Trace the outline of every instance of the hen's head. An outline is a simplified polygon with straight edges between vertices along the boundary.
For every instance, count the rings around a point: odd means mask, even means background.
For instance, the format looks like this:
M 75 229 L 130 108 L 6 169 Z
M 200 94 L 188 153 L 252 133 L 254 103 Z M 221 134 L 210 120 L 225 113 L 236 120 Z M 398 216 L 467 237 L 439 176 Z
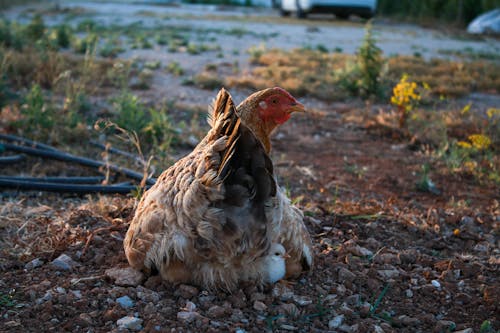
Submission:
M 279 87 L 275 87 L 259 91 L 251 95 L 246 99 L 237 107 L 237 111 L 244 124 L 247 126 L 256 134 L 266 147 L 267 150 L 271 149 L 268 143 L 269 136 L 274 129 L 288 120 L 293 112 L 305 112 L 305 107 L 299 102 L 289 93 L 285 90 Z

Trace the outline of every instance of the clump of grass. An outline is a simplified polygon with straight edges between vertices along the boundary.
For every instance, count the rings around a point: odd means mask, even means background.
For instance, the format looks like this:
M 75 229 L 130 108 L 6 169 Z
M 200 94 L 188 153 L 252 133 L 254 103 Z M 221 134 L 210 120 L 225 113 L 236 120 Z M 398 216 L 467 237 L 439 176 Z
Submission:
M 193 77 L 193 80 L 194 84 L 199 87 L 205 89 L 217 89 L 221 88 L 224 84 L 224 81 L 215 74 L 206 72 L 203 72 Z
M 174 61 L 172 62 L 170 62 L 166 67 L 166 71 L 176 76 L 180 76 L 184 74 L 184 70 L 178 62 Z
M 94 33 L 89 33 L 84 37 L 80 38 L 76 38 L 73 43 L 73 48 L 76 53 L 79 53 L 84 54 L 89 50 L 95 49 L 97 45 L 98 40 L 98 36 Z
M 146 107 L 142 104 L 137 96 L 127 91 L 123 91 L 116 97 L 111 99 L 115 115 L 113 121 L 119 126 L 129 131 L 141 132 L 148 122 Z

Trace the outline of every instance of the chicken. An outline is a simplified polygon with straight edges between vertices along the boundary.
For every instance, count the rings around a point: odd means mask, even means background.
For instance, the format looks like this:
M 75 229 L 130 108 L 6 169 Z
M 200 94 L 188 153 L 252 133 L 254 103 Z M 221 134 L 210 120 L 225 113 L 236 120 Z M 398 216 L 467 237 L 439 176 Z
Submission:
M 274 129 L 288 120 L 293 112 L 304 111 L 304 107 L 283 89 L 277 87 L 260 91 L 251 95 L 236 108 L 229 93 L 222 88 L 209 111 L 208 121 L 211 128 L 205 137 L 191 153 L 163 172 L 154 186 L 144 193 L 124 240 L 125 253 L 129 263 L 133 268 L 151 273 L 157 270 L 163 279 L 175 283 L 190 283 L 209 289 L 223 289 L 231 291 L 242 281 L 254 281 L 259 284 L 276 282 L 284 277 L 294 277 L 311 268 L 313 260 L 310 236 L 304 224 L 302 212 L 292 204 L 277 184 L 269 154 L 271 147 L 269 138 Z

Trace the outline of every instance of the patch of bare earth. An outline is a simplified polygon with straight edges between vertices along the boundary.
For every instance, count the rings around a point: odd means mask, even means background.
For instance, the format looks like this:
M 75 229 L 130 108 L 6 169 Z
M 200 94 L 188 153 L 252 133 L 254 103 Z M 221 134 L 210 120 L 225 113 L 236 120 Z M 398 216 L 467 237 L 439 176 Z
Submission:
M 415 173 L 427 157 L 399 143 L 368 134 L 364 129 L 342 122 L 340 114 L 333 113 L 312 113 L 307 117 L 296 117 L 282 128 L 274 139 L 273 155 L 281 182 L 306 213 L 306 221 L 314 241 L 316 263 L 313 272 L 292 283 L 280 283 L 261 291 L 249 285 L 232 294 L 202 290 L 194 286 L 173 286 L 161 283 L 157 277 L 133 278 L 128 282 L 116 281 L 108 269 L 127 267 L 122 241 L 133 212 L 134 200 L 123 196 L 79 197 L 34 193 L 3 197 L 0 210 L 1 273 L 0 282 L 1 331 L 18 332 L 60 331 L 85 332 L 133 331 L 137 330 L 167 332 L 288 332 L 441 332 L 473 329 L 475 333 L 486 319 L 494 329 L 499 327 L 499 288 L 498 284 L 500 208 L 496 188 L 476 185 L 472 180 L 437 174 L 432 176 L 442 193 L 437 195 L 415 191 Z

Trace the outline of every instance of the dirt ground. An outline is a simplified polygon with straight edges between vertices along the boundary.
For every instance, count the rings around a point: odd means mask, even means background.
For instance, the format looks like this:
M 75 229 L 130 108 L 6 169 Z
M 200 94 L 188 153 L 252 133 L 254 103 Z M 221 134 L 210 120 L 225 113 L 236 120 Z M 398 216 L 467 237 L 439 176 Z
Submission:
M 499 276 L 500 254 L 500 192 L 497 186 L 479 183 L 473 179 L 435 170 L 430 175 L 441 194 L 417 191 L 416 186 L 421 168 L 431 157 L 405 142 L 369 131 L 359 123 L 346 120 L 353 110 L 385 107 L 381 105 L 366 105 L 359 101 L 329 103 L 306 97 L 300 100 L 311 110 L 308 114 L 295 116 L 273 136 L 273 158 L 280 183 L 304 212 L 307 226 L 314 241 L 315 266 L 312 272 L 295 281 L 281 282 L 262 290 L 249 285 L 232 294 L 208 291 L 189 285 L 174 286 L 161 282 L 158 277 L 130 276 L 128 280 L 115 279 L 116 270 L 128 268 L 121 243 L 133 214 L 135 201 L 132 196 L 112 195 L 76 195 L 35 192 L 0 191 L 0 332 L 7 332 L 263 332 L 496 332 L 500 330 L 500 289 Z M 498 50 L 498 42 L 487 40 L 472 41 L 453 39 L 440 33 L 413 27 L 403 31 L 399 27 L 382 26 L 381 49 L 390 54 L 392 45 L 402 52 L 414 53 L 415 45 L 432 41 L 423 53 L 439 57 L 438 47 L 475 47 Z M 362 24 L 319 20 L 271 25 L 279 34 L 270 44 L 285 48 L 300 45 L 311 33 L 311 25 L 329 37 L 333 31 L 340 31 L 339 36 L 357 36 L 342 46 L 345 52 L 354 52 L 362 36 Z M 204 109 L 216 91 L 181 85 L 181 79 L 165 73 L 154 75 L 152 88 L 140 95 L 148 101 L 166 96 Z M 119 57 L 139 56 L 164 62 L 175 60 L 195 72 L 213 61 L 213 54 L 189 55 L 164 53 L 154 50 L 128 51 Z M 110 4 L 83 2 L 75 5 L 91 7 L 95 16 L 126 15 Z M 2 167 L 2 173 L 12 173 L 20 168 L 26 173 L 36 174 L 43 160 L 29 157 L 22 165 Z M 75 175 L 91 173 L 86 169 L 57 162 L 51 168 Z M 188 24 L 212 24 L 209 19 L 178 17 L 167 21 Z M 240 60 L 242 68 L 250 67 L 247 54 L 242 52 L 227 61 Z M 498 96 L 481 98 L 484 108 L 496 106 Z M 234 89 L 231 93 L 238 102 L 251 91 Z M 132 12 L 152 10 L 172 14 L 161 7 L 133 8 Z M 229 26 L 240 24 L 230 19 L 225 21 L 218 17 L 214 24 Z M 208 15 L 202 13 L 173 11 L 175 15 Z M 263 26 L 249 19 L 244 29 Z M 325 41 L 320 36 L 311 43 L 322 40 L 326 45 L 337 45 L 338 41 Z M 6 15 L 17 15 L 21 10 L 14 8 Z M 465 106 L 470 99 L 465 98 L 456 102 Z M 286 36 L 299 31 L 304 34 L 291 38 Z M 253 15 L 236 10 L 234 15 Z M 258 41 L 243 39 L 250 46 Z

